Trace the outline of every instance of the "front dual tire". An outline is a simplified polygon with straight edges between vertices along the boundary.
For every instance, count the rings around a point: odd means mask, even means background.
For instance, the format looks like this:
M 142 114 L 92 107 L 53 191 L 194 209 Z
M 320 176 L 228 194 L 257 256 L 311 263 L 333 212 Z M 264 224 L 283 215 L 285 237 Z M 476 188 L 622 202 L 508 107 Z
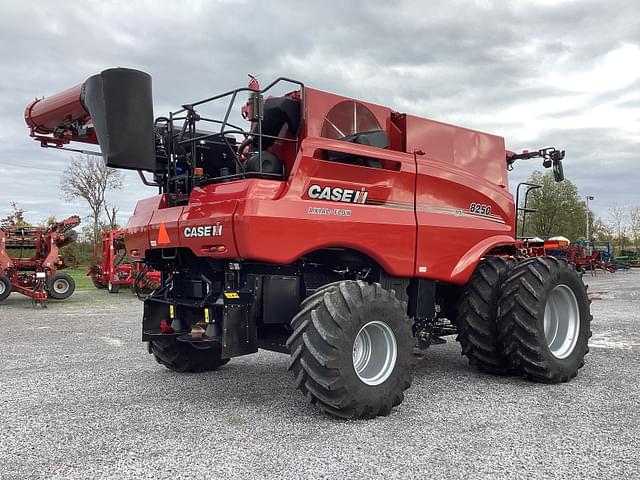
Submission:
M 504 284 L 498 306 L 499 310 L 498 321 L 499 338 L 511 371 L 531 380 L 546 383 L 566 382 L 577 375 L 578 371 L 584 364 L 584 357 L 589 352 L 588 341 L 591 336 L 590 324 L 592 319 L 587 291 L 580 275 L 564 261 L 553 257 L 535 257 L 520 262 L 513 270 Z
M 537 382 L 552 383 L 566 382 L 577 375 L 578 371 L 584 364 L 584 358 L 588 350 L 588 340 L 591 336 L 590 323 L 592 319 L 586 288 L 580 275 L 564 261 L 553 257 L 533 257 L 514 264 L 497 257 L 490 257 L 483 260 L 467 285 L 460 301 L 456 322 L 463 354 L 482 370 L 498 374 L 516 374 Z

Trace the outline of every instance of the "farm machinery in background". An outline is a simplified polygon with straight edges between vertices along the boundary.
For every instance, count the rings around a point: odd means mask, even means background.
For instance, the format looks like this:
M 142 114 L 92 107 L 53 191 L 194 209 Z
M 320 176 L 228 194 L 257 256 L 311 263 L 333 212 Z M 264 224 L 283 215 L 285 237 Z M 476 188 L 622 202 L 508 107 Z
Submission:
M 72 277 L 58 270 L 75 266 L 77 262 L 73 256 L 61 256 L 59 249 L 76 241 L 77 233 L 73 229 L 80 224 L 80 218 L 76 215 L 47 227 L 28 227 L 4 226 L 0 228 L 0 302 L 5 299 L 14 291 L 30 297 L 34 304 L 44 305 L 49 297 L 60 301 L 71 296 L 75 289 L 75 283 Z M 33 252 L 32 257 L 24 258 L 25 251 Z M 15 252 L 10 257 L 9 252 Z
M 536 255 L 550 255 L 564 259 L 570 264 L 574 266 L 578 272 L 584 272 L 589 271 L 592 275 L 596 274 L 597 270 L 613 273 L 619 270 L 629 270 L 629 264 L 612 259 L 612 247 L 610 242 L 586 242 L 581 240 L 571 243 L 566 239 L 562 238 L 553 238 L 545 241 L 531 242 Z
M 102 233 L 101 254 L 98 254 L 98 247 L 94 245 L 93 262 L 87 273 L 96 288 L 101 289 L 106 288 L 109 293 L 118 293 L 121 287 L 130 288 L 138 297 L 143 298 L 151 293 L 160 283 L 160 272 L 151 270 L 140 261 L 131 261 L 127 255 L 123 230 L 111 230 Z
M 526 224 L 527 214 L 536 212 L 536 209 L 527 207 L 527 200 L 530 192 L 543 187 L 540 185 L 526 182 L 522 182 L 517 186 L 516 195 L 516 211 L 519 218 L 517 227 L 520 233 L 518 237 L 518 245 L 526 256 L 552 256 L 565 260 L 579 272 L 590 271 L 593 276 L 598 269 L 611 273 L 621 270 L 629 270 L 629 263 L 622 261 L 618 258 L 613 259 L 613 250 L 610 242 L 597 241 L 587 242 L 583 240 L 578 240 L 572 244 L 566 237 L 560 236 L 552 237 L 546 240 L 536 237 L 524 235 Z M 524 205 L 520 207 L 520 197 L 524 194 Z
M 625 264 L 633 268 L 640 268 L 640 251 L 628 250 L 622 250 L 620 256 L 615 257 L 615 261 L 618 263 Z

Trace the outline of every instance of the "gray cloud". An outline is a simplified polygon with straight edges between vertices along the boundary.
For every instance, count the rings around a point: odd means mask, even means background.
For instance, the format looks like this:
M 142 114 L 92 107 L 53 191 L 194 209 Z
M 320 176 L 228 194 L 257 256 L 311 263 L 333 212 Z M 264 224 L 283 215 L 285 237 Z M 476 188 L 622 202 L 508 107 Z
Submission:
M 299 79 L 312 86 L 384 104 L 401 110 L 504 135 L 511 149 L 556 145 L 567 150 L 566 172 L 584 194 L 589 193 L 602 200 L 593 204 L 601 215 L 612 204 L 640 203 L 630 178 L 640 179 L 637 154 L 640 135 L 636 127 L 620 129 L 615 116 L 623 113 L 640 123 L 637 95 L 640 75 L 630 84 L 603 83 L 587 89 L 579 82 L 567 84 L 549 79 L 586 75 L 613 51 L 625 45 L 640 46 L 640 7 L 636 1 L 528 2 L 407 2 L 329 1 L 306 4 L 287 0 L 279 2 L 205 1 L 183 2 L 108 2 L 102 1 L 46 3 L 4 2 L 0 28 L 0 110 L 0 215 L 13 199 L 29 210 L 28 217 L 35 222 L 53 213 L 61 217 L 69 213 L 87 214 L 82 204 L 65 204 L 58 191 L 59 176 L 70 158 L 66 153 L 40 149 L 28 136 L 22 117 L 25 104 L 36 96 L 49 95 L 73 85 L 109 66 L 128 66 L 153 74 L 156 113 L 247 83 L 246 73 L 259 73 L 265 82 L 281 74 Z M 123 222 L 138 198 L 154 194 L 153 189 L 142 187 L 135 176 L 127 173 L 125 190 L 111 197 L 121 208 Z M 584 120 L 590 111 L 605 104 L 609 118 Z M 512 184 L 525 177 L 534 167 L 522 164 L 512 174 Z

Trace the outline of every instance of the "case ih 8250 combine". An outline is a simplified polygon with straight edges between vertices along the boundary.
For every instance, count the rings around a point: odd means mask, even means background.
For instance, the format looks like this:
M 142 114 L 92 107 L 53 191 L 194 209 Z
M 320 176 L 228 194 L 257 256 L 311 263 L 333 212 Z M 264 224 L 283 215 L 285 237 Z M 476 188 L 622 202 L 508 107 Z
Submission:
M 457 333 L 464 354 L 482 369 L 500 374 L 512 373 L 550 384 L 575 377 L 587 351 L 591 317 L 586 288 L 575 270 L 554 257 L 530 257 L 525 243 L 516 240 L 516 204 L 508 189 L 507 171 L 518 158 L 538 157 L 560 177 L 563 153 L 552 148 L 518 154 L 507 151 L 501 137 L 396 112 L 391 109 L 310 88 L 282 77 L 261 90 L 257 82 L 183 107 L 165 117 L 153 118 L 150 76 L 137 70 L 110 69 L 63 93 L 31 103 L 24 112 L 33 137 L 44 145 L 62 148 L 71 141 L 98 143 L 108 166 L 138 170 L 144 182 L 157 187 L 160 194 L 140 201 L 125 230 L 128 253 L 162 273 L 162 283 L 145 302 L 141 336 L 158 362 L 175 371 L 197 372 L 215 369 L 236 356 L 254 353 L 260 348 L 288 353 L 295 383 L 308 400 L 332 415 L 347 418 L 384 416 L 403 400 L 403 392 L 411 385 L 413 365 L 431 343 L 442 343 L 442 336 Z M 230 120 L 239 109 L 248 123 L 245 128 Z M 268 96 L 287 83 L 292 92 L 279 96 Z M 222 103 L 218 118 L 206 113 Z

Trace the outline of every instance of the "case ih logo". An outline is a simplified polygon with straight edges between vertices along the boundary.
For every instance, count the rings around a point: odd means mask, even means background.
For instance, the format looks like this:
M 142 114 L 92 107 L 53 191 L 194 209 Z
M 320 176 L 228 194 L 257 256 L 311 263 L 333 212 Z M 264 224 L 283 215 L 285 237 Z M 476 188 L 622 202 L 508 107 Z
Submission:
M 359 190 L 355 190 L 336 187 L 324 186 L 313 184 L 308 189 L 307 193 L 310 199 L 327 200 L 336 202 L 353 203 L 358 203 L 362 204 L 366 203 L 368 192 L 364 187 Z
M 202 226 L 192 227 L 186 227 L 183 232 L 185 237 L 189 238 L 196 237 L 205 237 L 222 236 L 222 231 L 223 227 L 222 223 L 217 225 Z

